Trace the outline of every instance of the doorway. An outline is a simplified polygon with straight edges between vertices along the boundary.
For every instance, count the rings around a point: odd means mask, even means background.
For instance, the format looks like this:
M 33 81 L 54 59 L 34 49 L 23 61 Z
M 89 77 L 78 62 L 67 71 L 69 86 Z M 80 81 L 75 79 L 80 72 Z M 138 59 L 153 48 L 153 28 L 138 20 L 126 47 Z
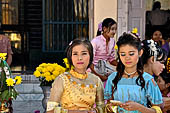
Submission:
M 168 0 L 147 0 L 146 3 L 146 24 L 145 31 L 146 31 L 145 33 L 146 39 L 151 39 L 151 37 L 153 33 L 153 31 L 157 29 L 161 31 L 162 31 L 163 37 L 166 41 L 169 37 L 170 39 L 170 31 L 169 33 L 170 29 L 170 1 Z M 151 20 L 154 20 L 155 18 L 152 19 L 151 14 L 151 13 L 153 10 L 153 6 L 154 2 L 159 1 L 161 3 L 161 7 L 160 10 L 165 13 L 167 14 L 165 15 L 169 15 L 169 18 L 165 16 L 159 16 L 162 17 L 165 19 L 167 19 L 167 22 L 164 24 L 159 23 L 161 24 L 159 25 L 160 24 L 155 24 L 155 25 L 151 23 Z M 157 20 L 157 18 L 155 19 Z

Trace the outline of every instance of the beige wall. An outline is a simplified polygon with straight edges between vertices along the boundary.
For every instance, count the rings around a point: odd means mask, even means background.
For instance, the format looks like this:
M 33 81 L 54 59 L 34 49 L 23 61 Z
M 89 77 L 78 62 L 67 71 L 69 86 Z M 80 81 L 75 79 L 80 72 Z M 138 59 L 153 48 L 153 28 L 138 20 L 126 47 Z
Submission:
M 93 25 L 94 29 L 93 27 L 94 31 L 93 36 L 95 37 L 97 32 L 98 24 L 99 23 L 102 21 L 103 21 L 104 18 L 110 17 L 116 20 L 117 22 L 117 0 L 94 0 L 94 18 L 93 16 L 94 20 L 94 27 Z

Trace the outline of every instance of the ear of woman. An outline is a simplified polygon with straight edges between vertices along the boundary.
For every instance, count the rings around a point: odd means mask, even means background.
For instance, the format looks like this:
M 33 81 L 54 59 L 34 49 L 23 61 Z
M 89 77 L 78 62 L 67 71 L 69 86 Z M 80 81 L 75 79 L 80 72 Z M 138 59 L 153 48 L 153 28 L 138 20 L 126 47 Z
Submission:
M 152 56 L 148 59 L 147 63 L 148 61 L 148 64 L 153 64 L 154 62 L 154 56 Z
M 139 53 L 140 58 L 141 57 L 143 53 L 143 49 L 141 49 Z

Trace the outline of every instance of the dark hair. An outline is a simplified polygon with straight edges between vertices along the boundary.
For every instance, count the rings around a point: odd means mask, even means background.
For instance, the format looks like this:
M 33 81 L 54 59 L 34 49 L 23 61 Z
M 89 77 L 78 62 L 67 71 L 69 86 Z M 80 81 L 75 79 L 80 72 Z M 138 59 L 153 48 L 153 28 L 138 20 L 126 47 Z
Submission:
M 161 3 L 159 1 L 155 1 L 157 2 L 154 2 L 152 9 L 153 10 L 157 9 L 158 7 L 160 10 L 161 6 Z
M 142 41 L 143 45 L 143 53 L 142 58 L 143 64 L 146 64 L 149 58 L 153 56 L 156 57 L 154 58 L 158 61 L 163 61 L 167 58 L 166 51 L 160 47 L 157 43 L 152 40 L 144 40 Z M 155 56 L 153 55 L 157 55 Z
M 110 31 L 110 27 L 115 24 L 117 24 L 115 20 L 111 18 L 105 18 L 102 23 L 102 30 L 103 32 L 103 27 L 109 28 Z M 101 35 L 101 32 L 98 28 L 97 35 L 97 36 Z
M 117 42 L 118 50 L 119 52 L 120 47 L 123 45 L 130 45 L 134 47 L 139 51 L 141 51 L 142 48 L 140 39 L 137 36 L 137 35 L 130 33 L 122 33 L 124 34 L 120 36 Z M 117 68 L 117 74 L 115 78 L 114 78 L 112 82 L 113 82 L 114 85 L 113 90 L 114 92 L 117 88 L 117 85 L 119 81 L 119 79 L 120 81 L 124 72 L 125 67 L 123 63 L 121 62 L 119 53 L 118 52 L 118 57 L 119 61 L 116 70 Z M 136 80 L 137 85 L 141 86 L 143 89 L 145 85 L 145 82 L 143 76 L 142 77 L 143 71 L 143 66 L 141 60 L 141 58 L 139 58 L 139 60 L 137 64 L 137 71 L 139 75 L 137 79 Z
M 66 49 L 67 58 L 70 66 L 70 69 L 73 64 L 72 61 L 72 50 L 74 46 L 75 48 L 75 46 L 83 44 L 88 50 L 90 57 L 90 59 L 89 64 L 87 68 L 89 68 L 92 63 L 93 59 L 93 47 L 91 43 L 88 39 L 82 38 L 77 38 L 72 41 L 71 42 L 67 48 Z

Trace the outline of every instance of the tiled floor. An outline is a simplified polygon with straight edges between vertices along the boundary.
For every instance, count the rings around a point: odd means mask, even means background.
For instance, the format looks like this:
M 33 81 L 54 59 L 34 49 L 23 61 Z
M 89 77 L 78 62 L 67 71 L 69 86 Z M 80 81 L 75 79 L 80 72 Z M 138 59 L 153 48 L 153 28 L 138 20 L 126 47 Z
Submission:
M 13 101 L 13 113 L 35 113 L 35 111 L 40 111 L 40 113 L 45 113 L 43 108 L 42 105 L 42 101 L 38 100 L 39 101 L 35 100 L 30 100 L 26 101 Z

